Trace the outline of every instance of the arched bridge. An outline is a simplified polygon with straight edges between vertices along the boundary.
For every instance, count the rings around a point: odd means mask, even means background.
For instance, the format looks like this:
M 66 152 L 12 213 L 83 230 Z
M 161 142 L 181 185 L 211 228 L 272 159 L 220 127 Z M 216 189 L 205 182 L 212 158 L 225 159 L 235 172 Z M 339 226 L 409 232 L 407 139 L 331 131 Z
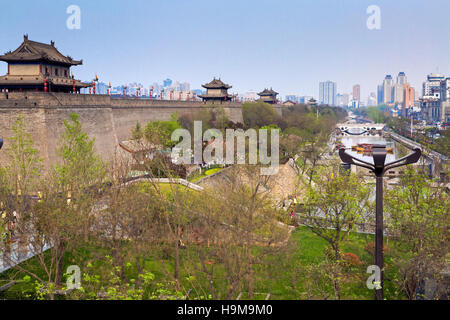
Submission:
M 339 135 L 364 135 L 368 136 L 373 135 L 381 135 L 382 131 L 385 126 L 385 124 L 379 124 L 369 123 L 361 124 L 345 123 L 341 123 L 336 125 L 336 133 Z

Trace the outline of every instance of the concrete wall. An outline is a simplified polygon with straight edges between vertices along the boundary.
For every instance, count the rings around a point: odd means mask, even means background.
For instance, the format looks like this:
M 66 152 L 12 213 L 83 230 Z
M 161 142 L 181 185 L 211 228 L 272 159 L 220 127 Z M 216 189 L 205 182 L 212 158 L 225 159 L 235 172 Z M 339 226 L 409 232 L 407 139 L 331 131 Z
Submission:
M 113 99 L 106 95 L 88 95 L 57 93 L 29 92 L 10 92 L 7 98 L 5 93 L 0 93 L 0 135 L 5 141 L 4 149 L 0 151 L 0 163 L 7 162 L 6 150 L 8 142 L 7 138 L 12 136 L 12 125 L 19 115 L 23 115 L 28 129 L 40 152 L 46 166 L 57 161 L 56 151 L 59 138 L 63 130 L 63 121 L 68 118 L 71 113 L 78 113 L 83 127 L 89 136 L 96 139 L 95 146 L 97 151 L 107 160 L 111 158 L 119 142 L 128 139 L 131 130 L 139 121 L 142 125 L 153 120 L 168 120 L 175 111 L 180 115 L 185 114 L 194 114 L 199 110 L 221 106 L 233 122 L 242 122 L 242 104 L 235 102 L 225 102 L 211 106 L 202 102 L 157 100 L 119 99 Z M 281 107 L 275 106 L 277 112 L 281 113 Z

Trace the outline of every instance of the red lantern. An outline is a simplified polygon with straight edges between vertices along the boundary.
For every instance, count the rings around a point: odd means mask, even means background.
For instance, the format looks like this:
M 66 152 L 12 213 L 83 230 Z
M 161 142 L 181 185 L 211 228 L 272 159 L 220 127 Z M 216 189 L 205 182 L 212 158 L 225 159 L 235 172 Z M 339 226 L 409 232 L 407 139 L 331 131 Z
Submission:
M 47 92 L 47 79 L 45 76 L 44 81 L 44 92 Z
M 93 83 L 93 93 L 95 96 L 96 92 L 96 86 L 94 81 Z
M 73 85 L 73 93 L 77 92 L 76 91 L 75 84 L 75 79 L 72 79 Z

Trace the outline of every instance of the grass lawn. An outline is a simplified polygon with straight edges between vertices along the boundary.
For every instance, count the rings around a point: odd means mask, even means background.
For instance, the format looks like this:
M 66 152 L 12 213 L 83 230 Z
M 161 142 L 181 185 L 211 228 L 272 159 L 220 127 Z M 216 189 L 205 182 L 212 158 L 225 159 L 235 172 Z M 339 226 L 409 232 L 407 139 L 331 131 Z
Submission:
M 158 183 L 157 186 L 163 195 L 167 196 L 171 196 L 170 195 L 175 192 L 197 192 L 195 190 L 180 184 L 172 183 Z M 138 184 L 136 184 L 138 187 L 140 192 L 147 193 L 150 191 L 155 191 L 155 188 L 152 183 L 148 182 L 142 182 Z
M 309 268 L 316 266 L 324 260 L 324 250 L 327 246 L 326 242 L 314 234 L 307 227 L 301 227 L 293 232 L 290 242 L 297 248 L 291 257 L 275 256 L 267 258 L 274 264 L 255 266 L 255 290 L 258 294 L 254 299 L 264 299 L 267 293 L 271 293 L 271 299 L 320 299 L 324 296 L 308 295 L 308 279 L 311 286 Z M 342 251 L 356 254 L 361 261 L 361 265 L 353 267 L 344 278 L 342 282 L 342 299 L 373 299 L 373 291 L 366 288 L 366 280 L 369 275 L 365 273 L 367 266 L 372 264 L 372 256 L 364 250 L 365 246 L 374 239 L 372 235 L 350 234 L 349 238 Z M 169 257 L 163 258 L 162 249 L 156 249 L 160 252 L 151 253 L 146 261 L 149 270 L 155 274 L 155 283 L 169 281 L 173 272 L 173 260 Z M 16 270 L 9 270 L 0 275 L 0 285 L 6 284 L 11 279 L 19 279 L 18 283 L 6 291 L 0 294 L 0 299 L 25 299 L 23 292 L 31 289 L 32 283 L 19 282 L 25 274 Z M 91 248 L 68 253 L 64 256 L 64 269 L 73 264 L 80 265 L 83 274 L 83 266 L 92 257 L 94 252 L 102 252 L 105 256 L 107 252 L 100 248 Z M 186 279 L 190 275 L 187 270 L 192 266 L 192 259 L 187 258 L 190 253 L 189 247 L 185 250 L 180 250 L 181 264 L 180 277 L 182 286 L 186 291 L 194 286 Z M 44 273 L 36 259 L 34 258 L 22 263 L 23 266 L 44 278 Z M 403 299 L 401 295 L 396 294 L 392 283 L 385 281 L 385 298 L 390 299 Z M 334 299 L 334 294 L 330 281 L 325 280 L 321 283 L 312 282 L 313 286 L 318 285 L 329 294 L 329 299 Z M 395 271 L 390 268 L 390 257 L 388 252 L 385 256 L 385 264 L 387 268 L 385 278 L 389 278 Z M 217 271 L 219 276 L 216 282 L 217 287 L 223 286 L 225 282 L 221 280 L 223 271 L 219 265 Z M 244 289 L 240 299 L 244 299 L 248 296 Z M 135 277 L 134 271 L 130 271 L 128 277 Z M 206 288 L 206 280 L 201 286 Z M 201 283 L 203 279 L 196 279 Z
M 219 167 L 215 168 L 212 168 L 205 171 L 202 170 L 202 173 L 200 174 L 197 173 L 188 179 L 190 182 L 194 183 L 203 178 L 212 174 L 220 171 L 224 169 L 225 168 Z

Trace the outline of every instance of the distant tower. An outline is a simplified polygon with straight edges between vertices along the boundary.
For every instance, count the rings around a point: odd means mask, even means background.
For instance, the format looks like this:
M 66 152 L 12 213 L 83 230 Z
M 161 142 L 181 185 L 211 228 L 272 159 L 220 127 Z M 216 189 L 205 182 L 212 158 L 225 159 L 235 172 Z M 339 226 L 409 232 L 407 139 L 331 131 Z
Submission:
M 408 110 L 414 106 L 415 98 L 415 91 L 413 87 L 411 87 L 409 83 L 405 83 L 404 85 L 403 96 L 402 110 L 402 114 L 405 118 L 407 116 Z
M 357 84 L 353 86 L 353 99 L 359 102 L 360 102 L 360 86 L 361 85 Z
M 163 81 L 163 86 L 166 87 L 170 87 L 172 84 L 172 80 L 168 78 Z
M 382 84 L 377 86 L 377 104 L 379 105 L 384 103 L 384 97 L 383 86 Z
M 336 83 L 331 81 L 326 81 L 324 82 L 320 82 L 319 85 L 319 103 L 328 105 L 333 106 L 336 104 Z
M 399 84 L 403 86 L 406 82 L 407 84 L 407 79 L 405 73 L 403 72 L 399 72 L 398 76 L 397 77 L 397 84 Z
M 212 81 L 206 84 L 205 84 L 201 86 L 207 89 L 207 90 L 206 94 L 200 95 L 198 96 L 204 100 L 202 101 L 228 101 L 232 99 L 232 96 L 228 94 L 228 89 L 233 88 L 227 84 L 226 84 L 219 79 L 214 78 Z
M 271 104 L 276 104 L 277 102 L 277 98 L 275 97 L 279 94 L 278 93 L 271 89 L 270 90 L 266 88 L 261 92 L 257 94 L 261 97 L 260 98 L 259 101 L 263 101 L 263 102 Z
M 393 80 L 391 75 L 386 75 L 386 76 L 383 82 L 383 103 L 392 103 L 393 101 L 393 91 L 394 87 Z

